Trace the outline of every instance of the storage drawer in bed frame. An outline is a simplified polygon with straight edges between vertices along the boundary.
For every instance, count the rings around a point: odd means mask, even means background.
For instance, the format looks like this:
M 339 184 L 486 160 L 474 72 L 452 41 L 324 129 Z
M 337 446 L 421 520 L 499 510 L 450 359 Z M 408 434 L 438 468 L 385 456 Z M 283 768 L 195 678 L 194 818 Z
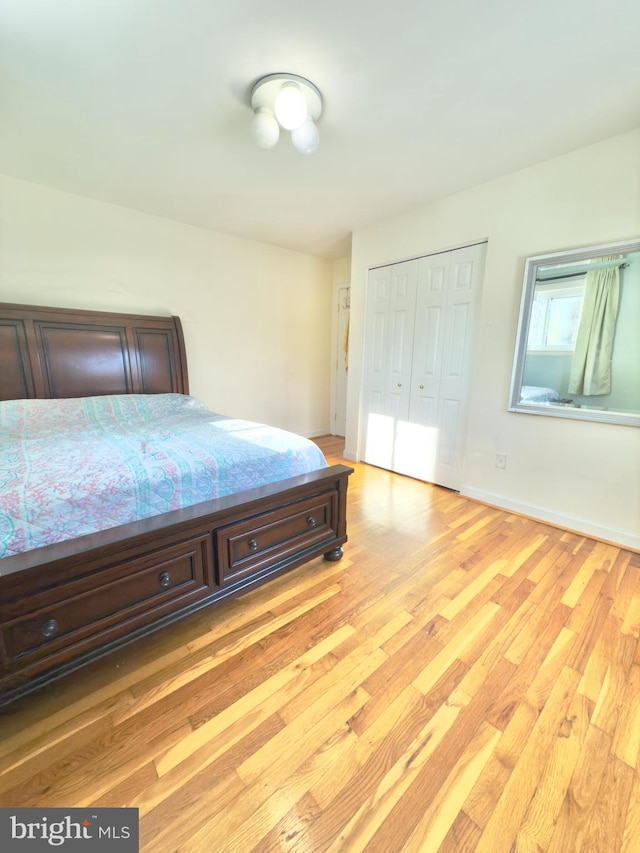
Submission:
M 212 593 L 214 587 L 211 555 L 207 537 L 200 537 L 174 546 L 158 560 L 157 552 L 124 563 L 116 567 L 53 588 L 45 598 L 51 603 L 25 615 L 4 621 L 4 634 L 7 657 L 13 662 L 47 656 L 67 647 L 79 644 L 91 637 L 107 640 L 126 630 L 146 624 L 154 618 L 179 609 Z M 27 600 L 14 604 L 16 611 L 29 606 Z
M 162 515 L 128 525 L 0 560 L 0 707 L 49 682 L 135 640 L 201 609 L 259 584 L 318 555 L 330 560 L 339 560 L 346 537 L 346 490 L 351 468 L 339 465 L 237 495 L 172 512 L 170 527 Z
M 221 528 L 216 533 L 216 551 L 218 558 L 220 585 L 227 585 L 267 569 L 288 554 L 295 553 L 299 548 L 311 547 L 325 541 L 329 542 L 336 534 L 336 524 L 335 493 L 325 493 L 283 509 L 277 510 Z

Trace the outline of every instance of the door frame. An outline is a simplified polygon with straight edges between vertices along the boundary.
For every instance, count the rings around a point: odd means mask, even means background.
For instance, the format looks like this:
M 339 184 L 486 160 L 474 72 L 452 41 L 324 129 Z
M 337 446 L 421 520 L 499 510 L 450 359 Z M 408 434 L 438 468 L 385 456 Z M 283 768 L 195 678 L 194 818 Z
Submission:
M 331 366 L 330 397 L 331 401 L 330 424 L 330 435 L 337 435 L 336 426 L 338 403 L 338 395 L 340 390 L 337 375 L 340 368 L 340 354 L 342 343 L 339 339 L 339 314 L 341 305 L 340 296 L 340 291 L 345 288 L 349 288 L 349 299 L 351 292 L 351 283 L 347 281 L 334 284 L 332 298 L 331 352 Z M 344 388 L 344 403 L 346 408 L 347 383 L 345 379 Z

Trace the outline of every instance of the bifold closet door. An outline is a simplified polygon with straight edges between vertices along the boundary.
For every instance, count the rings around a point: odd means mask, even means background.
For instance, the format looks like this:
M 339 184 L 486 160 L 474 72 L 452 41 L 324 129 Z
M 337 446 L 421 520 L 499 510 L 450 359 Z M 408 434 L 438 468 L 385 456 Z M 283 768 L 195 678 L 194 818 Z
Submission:
M 407 475 L 456 489 L 462 486 L 462 463 L 475 329 L 484 261 L 485 243 L 370 271 L 368 283 L 363 386 L 364 461 Z

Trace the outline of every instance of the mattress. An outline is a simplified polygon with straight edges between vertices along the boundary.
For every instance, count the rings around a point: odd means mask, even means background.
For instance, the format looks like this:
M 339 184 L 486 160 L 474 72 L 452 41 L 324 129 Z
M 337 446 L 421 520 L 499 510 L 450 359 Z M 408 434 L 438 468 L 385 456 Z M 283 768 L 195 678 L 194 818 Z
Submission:
M 216 414 L 194 397 L 176 394 L 118 395 L 57 400 L 19 400 L 0 402 L 0 558 L 260 486 L 326 467 L 324 456 L 314 442 L 289 432 L 261 424 Z

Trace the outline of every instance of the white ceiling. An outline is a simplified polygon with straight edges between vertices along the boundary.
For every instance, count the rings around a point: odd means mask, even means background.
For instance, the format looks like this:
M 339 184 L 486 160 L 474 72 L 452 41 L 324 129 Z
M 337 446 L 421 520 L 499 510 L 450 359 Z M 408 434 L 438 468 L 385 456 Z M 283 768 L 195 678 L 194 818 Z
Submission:
M 326 257 L 346 255 L 352 230 L 396 213 L 640 125 L 640 1 L 629 0 L 365 0 L 0 0 L 0 173 L 193 224 Z M 312 79 L 326 98 L 319 151 L 311 156 L 300 155 L 284 137 L 274 150 L 258 150 L 250 138 L 249 89 L 258 76 L 285 70 Z

